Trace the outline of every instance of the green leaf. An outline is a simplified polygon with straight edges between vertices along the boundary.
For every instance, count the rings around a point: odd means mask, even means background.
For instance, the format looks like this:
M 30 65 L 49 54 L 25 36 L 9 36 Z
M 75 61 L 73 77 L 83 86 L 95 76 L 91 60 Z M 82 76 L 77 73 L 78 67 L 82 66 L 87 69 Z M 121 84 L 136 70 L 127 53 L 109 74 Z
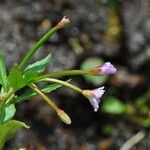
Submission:
M 150 118 L 146 118 L 143 122 L 143 126 L 147 128 L 149 128 L 150 126 Z
M 15 99 L 15 103 L 20 103 L 25 101 L 31 98 L 32 98 L 32 97 L 37 95 L 37 93 L 33 92 L 29 92 L 20 96 Z M 42 89 L 41 91 L 47 93 L 51 92 L 63 86 L 59 84 L 52 84 L 50 85 L 49 85 Z
M 9 121 L 5 123 L 2 125 L 0 125 L 0 150 L 2 150 L 6 141 L 13 137 L 16 133 L 18 129 L 20 129 L 22 127 L 28 128 L 30 127 L 25 124 L 25 123 L 18 121 L 14 120 L 10 120 L 12 121 Z
M 6 68 L 3 56 L 0 51 L 0 84 L 3 85 L 5 90 L 7 89 L 7 77 Z
M 8 107 L 4 108 L 0 111 L 0 124 L 1 124 L 11 119 L 12 117 L 13 119 L 13 115 L 14 116 L 16 112 L 15 105 L 13 104 L 9 105 Z
M 103 64 L 104 63 L 103 60 L 97 57 L 93 57 L 86 59 L 81 65 L 81 69 L 85 70 L 95 68 L 93 67 L 97 67 Z M 97 86 L 101 84 L 103 84 L 107 81 L 108 77 L 107 75 L 95 76 L 87 75 L 83 75 L 87 82 L 93 83 L 93 84 Z
M 29 71 L 30 73 L 30 71 L 38 73 L 42 73 L 45 69 L 51 60 L 52 56 L 50 53 L 48 56 L 47 56 L 43 59 L 32 64 L 28 65 L 28 66 L 25 70 L 25 72 Z
M 149 111 L 149 106 L 147 102 L 147 99 L 143 97 L 139 97 L 136 101 L 135 103 L 136 109 L 137 107 L 138 112 L 143 113 L 148 113 L 150 110 Z
M 5 112 L 6 114 L 3 122 L 5 122 L 12 118 L 13 118 L 14 114 L 15 116 L 16 110 L 15 106 L 16 105 L 13 104 L 9 105 L 6 109 L 5 107 Z
M 144 97 L 140 97 L 136 100 L 135 105 L 138 109 L 140 109 L 146 106 L 146 102 L 145 104 L 146 100 Z
M 15 91 L 16 89 L 16 91 L 24 87 L 25 85 L 26 87 L 26 82 L 21 73 L 17 66 L 14 66 L 10 73 L 8 77 L 8 79 L 10 83 L 10 84 Z
M 28 71 L 24 73 L 23 76 L 27 84 L 29 84 L 33 82 L 36 78 L 37 76 L 38 78 L 38 73 L 32 71 Z
M 105 99 L 102 104 L 102 111 L 106 113 L 115 114 L 120 114 L 124 113 L 126 109 L 126 105 L 116 98 L 114 97 L 110 97 L 106 99 Z
M 6 112 L 5 113 L 5 109 L 1 109 L 0 112 L 0 124 L 2 124 L 4 120 Z

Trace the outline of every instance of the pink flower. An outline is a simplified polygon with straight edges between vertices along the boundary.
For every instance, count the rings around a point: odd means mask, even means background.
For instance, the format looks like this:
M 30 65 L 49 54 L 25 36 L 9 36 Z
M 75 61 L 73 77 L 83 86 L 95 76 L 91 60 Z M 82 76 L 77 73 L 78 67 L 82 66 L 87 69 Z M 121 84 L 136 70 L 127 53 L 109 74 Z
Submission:
M 97 111 L 99 107 L 100 99 L 104 93 L 105 92 L 104 87 L 105 86 L 92 90 L 85 90 L 83 91 L 83 95 L 87 97 L 89 100 L 91 104 L 94 108 L 95 113 Z
M 100 67 L 101 73 L 102 74 L 112 74 L 116 73 L 117 69 L 109 62 L 107 62 Z
M 110 62 L 107 62 L 105 63 L 101 66 L 90 70 L 90 73 L 98 75 L 99 74 L 115 74 L 117 70 Z

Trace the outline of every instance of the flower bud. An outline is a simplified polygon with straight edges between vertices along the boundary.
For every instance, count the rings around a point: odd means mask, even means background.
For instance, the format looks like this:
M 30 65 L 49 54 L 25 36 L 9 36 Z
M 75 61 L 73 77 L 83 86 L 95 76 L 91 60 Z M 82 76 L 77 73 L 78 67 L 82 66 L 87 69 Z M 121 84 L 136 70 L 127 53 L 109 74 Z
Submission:
M 94 68 L 88 71 L 91 72 L 89 73 L 96 75 L 102 75 L 100 74 L 104 75 L 102 74 L 106 75 L 111 74 L 115 74 L 117 70 L 110 62 L 107 62 L 102 65 L 102 66 Z
M 69 17 L 68 19 L 65 15 L 60 22 L 56 25 L 57 30 L 58 29 L 62 28 L 70 22 Z
M 110 62 L 107 62 L 100 67 L 102 75 L 103 74 L 115 74 L 117 70 Z
M 71 123 L 71 119 L 70 118 L 63 110 L 59 109 L 58 108 L 57 113 L 58 115 L 61 120 L 68 125 L 72 124 Z

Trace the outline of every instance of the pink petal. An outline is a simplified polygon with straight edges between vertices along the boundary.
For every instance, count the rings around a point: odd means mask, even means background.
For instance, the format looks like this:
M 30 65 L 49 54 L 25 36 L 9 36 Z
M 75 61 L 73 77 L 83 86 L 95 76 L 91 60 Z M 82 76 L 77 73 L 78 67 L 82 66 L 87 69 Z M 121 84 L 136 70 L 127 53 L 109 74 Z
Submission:
M 98 99 L 92 98 L 90 99 L 89 99 L 91 104 L 94 108 L 95 113 L 98 109 L 99 107 L 99 102 L 96 100 Z
M 102 75 L 103 74 L 112 74 L 116 73 L 117 69 L 109 62 L 107 62 L 100 67 Z
M 95 97 L 97 98 L 101 98 L 105 91 L 104 88 L 104 86 L 93 90 L 91 90 L 91 93 L 94 94 Z

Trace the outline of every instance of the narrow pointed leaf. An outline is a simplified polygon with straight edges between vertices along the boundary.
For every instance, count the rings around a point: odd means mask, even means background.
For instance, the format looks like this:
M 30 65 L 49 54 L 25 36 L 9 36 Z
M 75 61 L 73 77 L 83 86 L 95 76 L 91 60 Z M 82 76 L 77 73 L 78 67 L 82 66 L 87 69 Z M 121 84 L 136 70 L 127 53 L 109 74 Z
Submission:
M 2 150 L 4 146 L 5 142 L 14 136 L 18 130 L 19 129 L 22 127 L 28 128 L 30 127 L 25 124 L 25 123 L 18 121 L 14 120 L 10 120 L 12 121 L 9 121 L 5 123 L 2 125 L 0 125 L 0 150 Z
M 23 75 L 24 78 L 27 84 L 33 83 L 36 78 L 36 76 L 37 78 L 39 74 L 38 73 L 31 70 L 30 71 L 26 71 Z
M 24 78 L 23 77 L 23 76 L 17 66 L 14 66 L 10 73 L 8 77 L 8 79 L 10 83 L 10 84 L 15 91 L 16 89 L 16 91 L 24 87 L 25 85 L 26 87 L 26 82 Z
M 15 105 L 13 104 L 9 105 L 8 107 L 1 109 L 0 114 L 0 124 L 2 124 L 7 121 L 11 119 L 12 117 L 13 119 L 14 114 L 15 116 L 16 110 Z
M 52 57 L 50 53 L 48 56 L 47 56 L 43 59 L 32 64 L 28 65 L 28 66 L 25 70 L 25 72 L 30 71 L 38 73 L 42 73 L 45 69 L 51 60 Z
M 5 113 L 4 121 L 2 122 L 5 122 L 13 118 L 16 112 L 16 109 L 14 104 L 9 105 L 7 108 L 5 108 L 6 115 Z
M 6 90 L 7 86 L 7 79 L 6 68 L 4 60 L 4 58 L 1 52 L 0 53 L 0 84 L 3 85 L 5 90 Z
M 22 95 L 15 99 L 15 103 L 20 103 L 29 99 L 32 98 L 32 97 L 37 95 L 37 93 L 33 92 L 29 92 L 27 93 Z M 63 86 L 59 84 L 52 84 L 47 86 L 41 90 L 43 92 L 48 93 L 57 89 Z

